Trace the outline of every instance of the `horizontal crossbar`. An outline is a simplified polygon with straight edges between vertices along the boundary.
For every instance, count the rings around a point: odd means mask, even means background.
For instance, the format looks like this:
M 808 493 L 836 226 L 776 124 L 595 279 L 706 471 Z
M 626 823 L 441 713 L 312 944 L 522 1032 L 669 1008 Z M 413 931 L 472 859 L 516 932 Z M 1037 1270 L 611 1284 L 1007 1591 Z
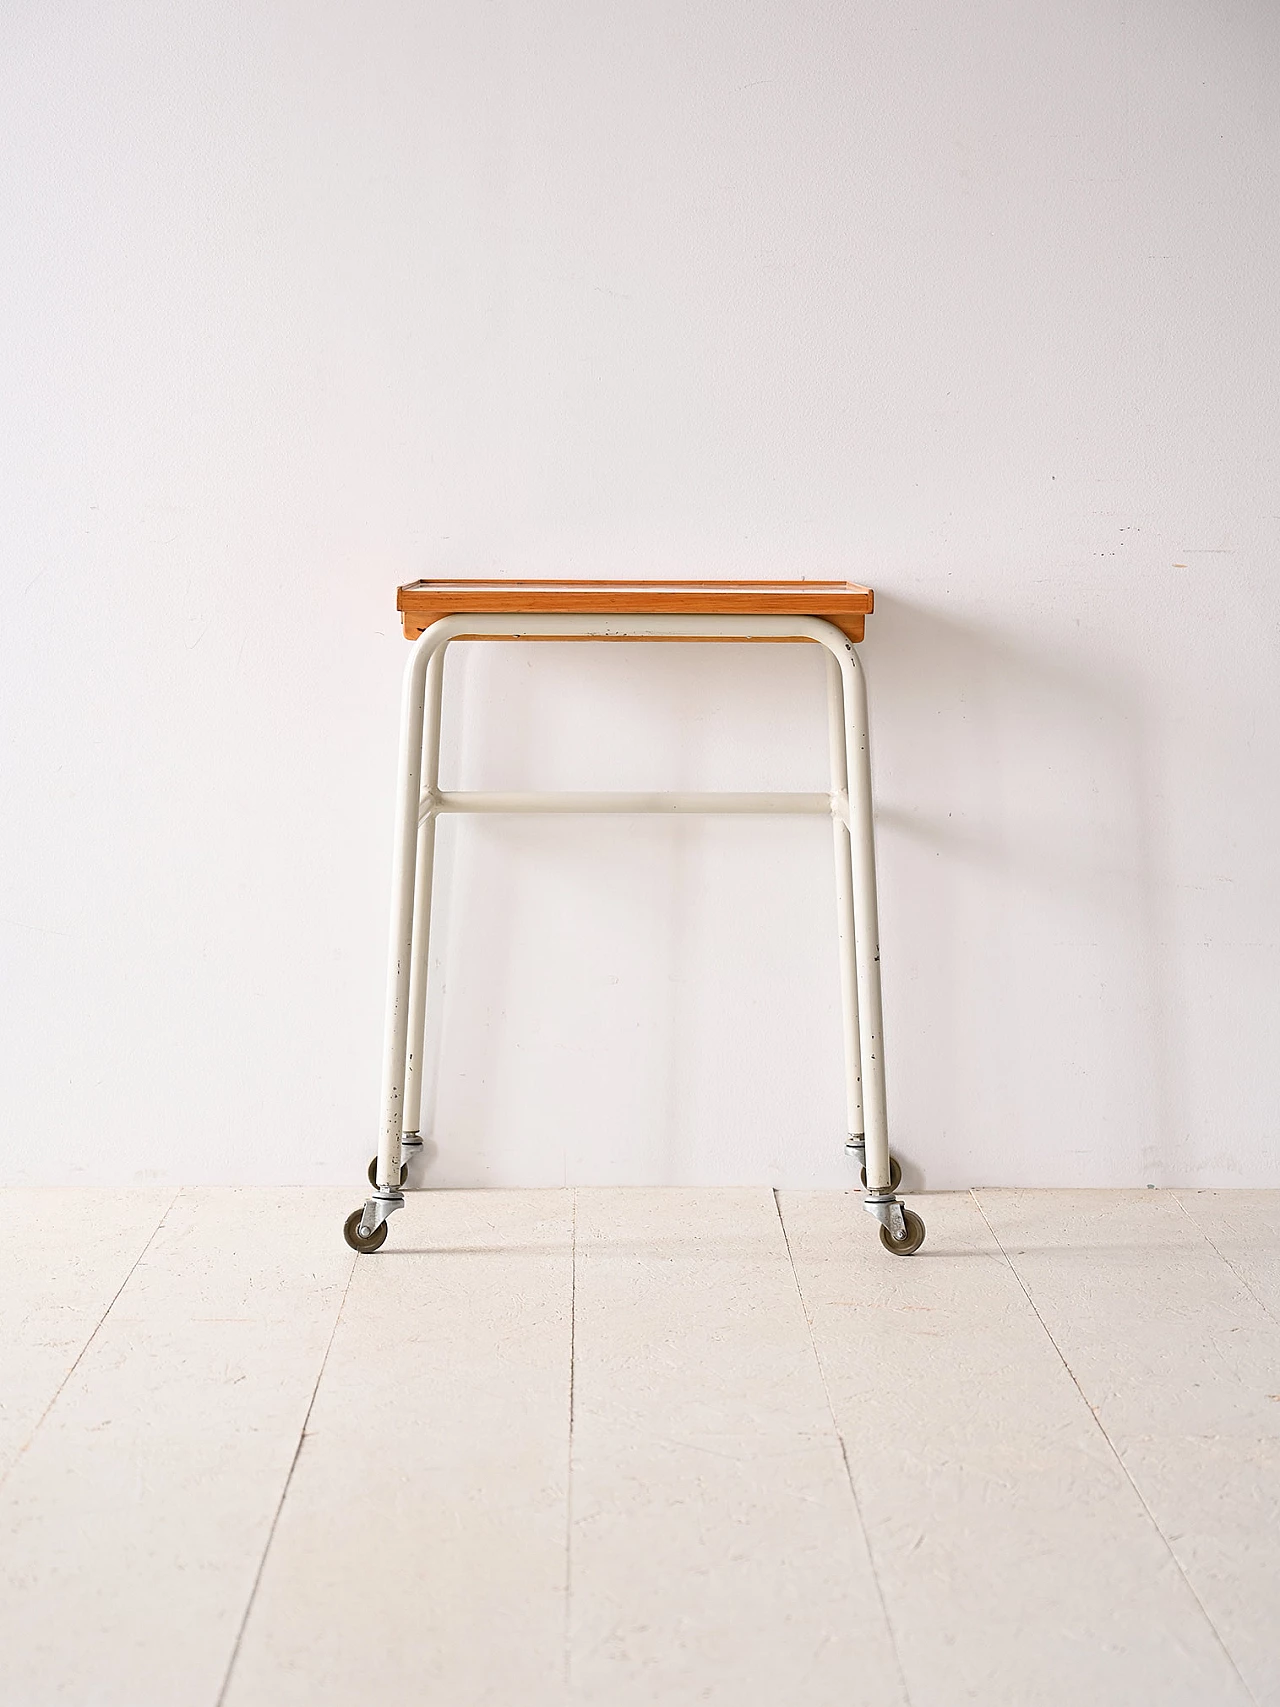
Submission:
M 613 793 L 438 791 L 421 796 L 419 819 L 434 813 L 518 814 L 692 814 L 836 816 L 847 823 L 847 802 L 843 793 L 727 793 L 717 792 L 677 793 Z

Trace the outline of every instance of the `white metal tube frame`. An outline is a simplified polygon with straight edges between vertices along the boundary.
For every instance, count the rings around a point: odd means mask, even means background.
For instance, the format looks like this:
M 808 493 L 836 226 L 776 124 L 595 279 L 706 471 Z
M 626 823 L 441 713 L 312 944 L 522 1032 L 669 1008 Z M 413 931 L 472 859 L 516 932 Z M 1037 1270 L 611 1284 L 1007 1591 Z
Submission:
M 366 1249 L 393 1210 L 403 1206 L 401 1177 L 404 1148 L 419 1143 L 428 952 L 436 822 L 443 813 L 545 813 L 829 815 L 833 825 L 844 1041 L 848 1147 L 865 1158 L 866 1208 L 879 1219 L 888 1249 L 910 1240 L 904 1214 L 892 1188 L 884 1075 L 876 875 L 865 679 L 853 642 L 833 624 L 818 618 L 778 615 L 454 615 L 437 620 L 417 640 L 405 671 L 402 700 L 381 1118 L 374 1196 L 366 1202 L 351 1243 Z M 443 666 L 447 645 L 457 638 L 514 638 L 814 641 L 828 652 L 830 793 L 505 793 L 439 790 L 439 764 Z

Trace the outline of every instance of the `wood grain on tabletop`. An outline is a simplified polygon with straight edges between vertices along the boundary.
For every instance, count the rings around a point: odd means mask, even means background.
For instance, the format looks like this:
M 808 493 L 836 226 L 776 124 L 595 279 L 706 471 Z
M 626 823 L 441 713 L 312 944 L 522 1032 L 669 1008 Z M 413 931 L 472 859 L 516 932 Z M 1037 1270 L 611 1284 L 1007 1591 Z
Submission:
M 663 581 L 484 579 L 419 580 L 399 587 L 397 596 L 406 638 L 415 639 L 433 622 L 449 614 L 577 614 L 581 615 L 734 614 L 803 615 L 827 619 L 854 641 L 862 641 L 866 616 L 874 609 L 872 590 L 857 583 L 825 580 L 699 580 Z M 528 637 L 544 639 L 582 639 L 595 637 L 573 635 Z M 508 639 L 512 636 L 487 636 L 477 629 L 476 634 L 458 637 Z

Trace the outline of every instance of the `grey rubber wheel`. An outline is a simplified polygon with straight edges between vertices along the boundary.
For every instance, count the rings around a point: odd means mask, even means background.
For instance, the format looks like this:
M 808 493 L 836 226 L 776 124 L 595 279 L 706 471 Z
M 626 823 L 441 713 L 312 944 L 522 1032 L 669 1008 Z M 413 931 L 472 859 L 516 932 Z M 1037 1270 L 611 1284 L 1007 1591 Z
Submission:
M 344 1238 L 349 1247 L 360 1253 L 371 1253 L 377 1251 L 385 1243 L 388 1232 L 387 1222 L 383 1222 L 367 1237 L 360 1234 L 359 1229 L 364 1212 L 363 1207 L 353 1212 L 347 1219 L 344 1225 Z
M 884 1248 L 895 1255 L 908 1256 L 917 1252 L 924 1242 L 926 1229 L 923 1220 L 910 1209 L 904 1209 L 905 1235 L 901 1240 L 895 1239 L 888 1228 L 882 1224 L 880 1228 L 880 1239 Z
M 378 1185 L 377 1176 L 377 1156 L 371 1160 L 367 1171 L 367 1175 L 370 1185 L 377 1189 Z M 404 1186 L 407 1181 L 408 1173 L 408 1162 L 402 1162 L 400 1173 L 400 1186 Z
M 891 1190 L 896 1192 L 901 1184 L 902 1174 L 901 1167 L 896 1157 L 890 1157 L 890 1174 L 889 1185 Z M 864 1165 L 861 1170 L 861 1182 L 865 1188 L 867 1182 L 866 1169 Z

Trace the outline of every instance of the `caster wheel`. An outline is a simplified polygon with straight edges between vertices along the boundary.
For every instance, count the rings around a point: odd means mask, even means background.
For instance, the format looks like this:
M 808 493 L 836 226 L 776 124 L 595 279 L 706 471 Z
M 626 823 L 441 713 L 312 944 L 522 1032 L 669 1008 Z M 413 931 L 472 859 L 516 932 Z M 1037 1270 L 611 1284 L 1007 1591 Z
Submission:
M 890 1157 L 890 1175 L 889 1184 L 892 1191 L 896 1192 L 901 1184 L 902 1174 L 901 1167 L 896 1157 Z M 867 1182 L 866 1169 L 864 1165 L 861 1170 L 861 1182 L 865 1188 Z
M 895 1239 L 886 1226 L 881 1225 L 880 1230 L 881 1243 L 887 1251 L 900 1256 L 909 1256 L 918 1251 L 924 1241 L 926 1229 L 923 1220 L 911 1210 L 904 1208 L 905 1236 L 902 1240 Z
M 359 1229 L 364 1212 L 363 1207 L 351 1213 L 344 1225 L 344 1238 L 349 1247 L 360 1253 L 371 1253 L 377 1251 L 386 1242 L 388 1227 L 385 1221 L 376 1228 L 374 1232 L 366 1237 L 360 1234 Z
M 377 1170 L 377 1157 L 373 1157 L 369 1165 L 367 1175 L 370 1185 L 377 1189 L 378 1183 L 376 1176 Z M 400 1186 L 404 1187 L 408 1177 L 408 1162 L 402 1162 L 400 1173 Z

